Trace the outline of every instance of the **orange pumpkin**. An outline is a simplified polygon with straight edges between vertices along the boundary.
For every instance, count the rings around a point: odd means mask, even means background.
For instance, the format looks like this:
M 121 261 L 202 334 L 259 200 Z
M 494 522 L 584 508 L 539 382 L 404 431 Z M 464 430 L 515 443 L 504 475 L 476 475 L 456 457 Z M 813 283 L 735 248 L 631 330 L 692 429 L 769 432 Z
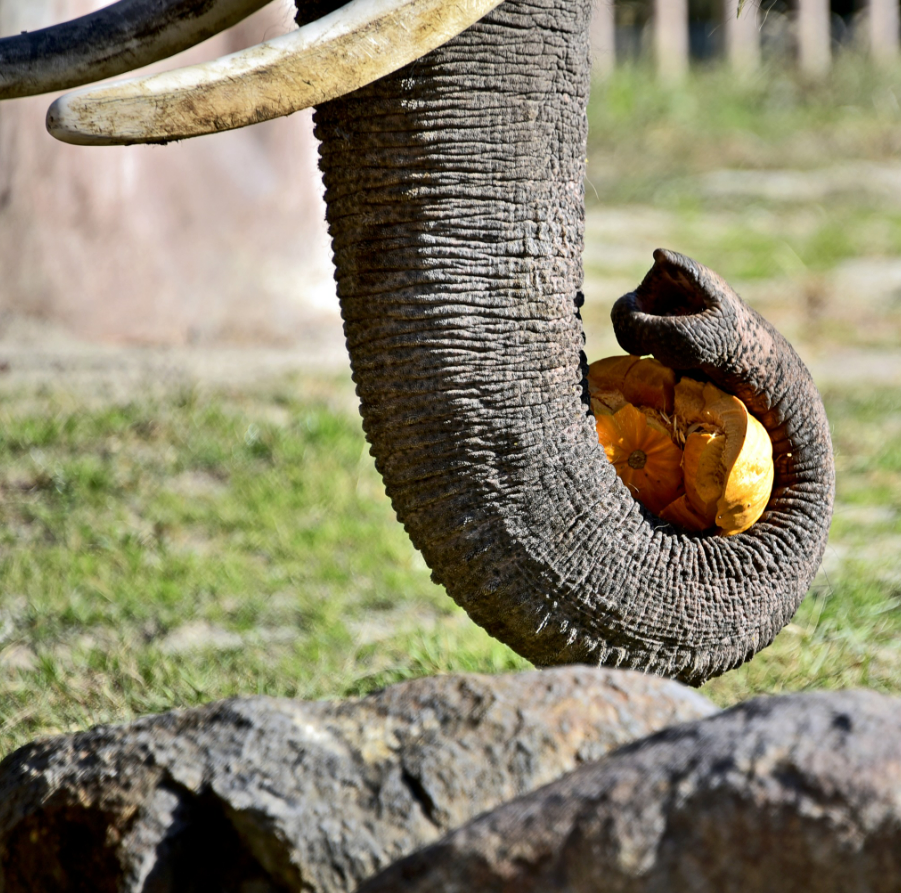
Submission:
M 772 489 L 774 474 L 771 440 L 760 422 L 748 413 L 742 401 L 711 384 L 684 378 L 678 381 L 675 372 L 652 359 L 627 356 L 606 358 L 590 365 L 588 377 L 592 408 L 596 416 L 598 437 L 615 469 L 637 500 L 661 518 L 690 531 L 714 530 L 727 536 L 749 529 L 763 513 Z
M 667 431 L 655 424 L 631 404 L 626 403 L 616 413 L 598 415 L 596 423 L 599 440 L 604 447 L 607 457 L 635 498 L 658 515 L 672 502 L 684 494 L 683 477 L 681 469 L 682 452 L 673 442 Z

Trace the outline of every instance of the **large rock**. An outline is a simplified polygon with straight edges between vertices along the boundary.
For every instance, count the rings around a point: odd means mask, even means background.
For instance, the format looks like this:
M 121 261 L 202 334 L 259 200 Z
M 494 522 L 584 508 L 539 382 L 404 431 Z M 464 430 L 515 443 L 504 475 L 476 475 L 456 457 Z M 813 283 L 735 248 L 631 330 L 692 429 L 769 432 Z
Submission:
M 652 736 L 477 819 L 435 844 L 396 864 L 361 887 L 359 893 L 589 893 L 659 893 L 667 890 L 718 893 L 895 893 L 901 889 L 901 702 L 868 691 L 756 699 L 716 716 Z
M 482 812 L 652 731 L 715 712 L 710 702 L 680 685 L 634 673 L 576 668 L 502 676 L 451 676 L 415 680 L 356 701 L 307 703 L 263 698 L 237 699 L 29 744 L 0 763 L 0 892 L 81 891 L 179 891 L 348 891 L 374 872 Z

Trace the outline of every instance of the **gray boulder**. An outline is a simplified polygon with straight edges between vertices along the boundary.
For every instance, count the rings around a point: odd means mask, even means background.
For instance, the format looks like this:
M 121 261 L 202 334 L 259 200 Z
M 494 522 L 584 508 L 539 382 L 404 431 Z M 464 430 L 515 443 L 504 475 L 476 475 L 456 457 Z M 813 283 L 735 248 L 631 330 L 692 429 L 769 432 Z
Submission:
M 895 893 L 901 890 L 901 701 L 863 691 L 758 698 L 711 718 L 661 732 L 480 817 L 365 883 L 358 893 L 618 893 Z
M 573 667 L 505 676 L 449 676 L 414 680 L 357 701 L 312 703 L 264 698 L 241 698 L 32 743 L 0 762 L 0 893 L 89 891 L 265 893 L 269 891 L 349 891 L 375 872 L 483 812 L 650 732 L 716 712 L 707 700 L 680 685 L 636 673 Z

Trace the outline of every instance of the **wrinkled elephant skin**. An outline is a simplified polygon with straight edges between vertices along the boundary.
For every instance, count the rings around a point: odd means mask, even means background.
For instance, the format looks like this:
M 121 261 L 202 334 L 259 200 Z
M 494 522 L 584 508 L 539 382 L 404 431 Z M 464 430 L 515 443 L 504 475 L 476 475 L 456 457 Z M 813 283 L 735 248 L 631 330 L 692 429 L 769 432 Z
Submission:
M 539 665 L 584 662 L 640 668 L 695 684 L 738 665 L 767 645 L 795 612 L 820 562 L 828 532 L 835 481 L 828 425 L 817 389 L 792 347 L 713 272 L 673 252 L 658 252 L 652 273 L 614 311 L 614 328 L 625 349 L 708 378 L 742 399 L 773 438 L 776 484 L 767 511 L 748 532 L 732 537 L 683 534 L 642 509 L 605 459 L 586 403 L 580 318 L 587 96 L 589 86 L 588 1 L 508 0 L 481 22 L 408 68 L 317 109 L 315 118 L 345 331 L 367 436 L 395 510 L 440 583 L 488 631 Z M 323 9 L 312 3 L 300 3 L 301 21 Z

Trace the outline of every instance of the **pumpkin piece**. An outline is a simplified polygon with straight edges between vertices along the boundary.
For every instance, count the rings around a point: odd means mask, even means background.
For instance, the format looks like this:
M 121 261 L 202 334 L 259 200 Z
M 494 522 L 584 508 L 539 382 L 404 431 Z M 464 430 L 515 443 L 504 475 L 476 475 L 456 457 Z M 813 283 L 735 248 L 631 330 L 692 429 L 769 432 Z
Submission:
M 592 397 L 591 400 L 591 405 L 592 411 L 596 419 L 601 416 L 612 416 L 614 412 L 610 408 L 599 400 Z
M 634 496 L 656 515 L 691 532 L 714 530 L 727 536 L 745 531 L 759 519 L 769 499 L 774 479 L 771 439 L 759 421 L 749 414 L 742 401 L 711 384 L 684 377 L 676 383 L 676 373 L 653 359 L 630 355 L 603 359 L 589 366 L 588 383 L 599 438 L 607 455 Z M 681 467 L 675 469 L 677 455 Z
M 615 412 L 625 403 L 630 403 L 642 409 L 652 409 L 669 414 L 673 412 L 674 404 L 675 372 L 652 358 L 641 359 L 632 355 L 605 358 L 590 365 L 588 373 L 589 392 L 593 400 L 598 400 Z
M 742 532 L 758 520 L 768 502 L 774 479 L 771 440 L 760 422 L 750 415 L 742 402 L 711 384 L 683 378 L 675 388 L 675 415 L 686 429 L 684 468 L 686 497 L 694 511 L 726 535 Z
M 684 494 L 661 511 L 659 518 L 691 532 L 702 532 L 709 529 L 711 525 L 705 518 L 696 513 L 689 502 L 686 494 Z
M 653 358 L 647 358 L 641 360 L 629 369 L 624 380 L 623 394 L 628 402 L 641 407 L 648 407 L 670 415 L 674 409 L 674 391 L 676 383 L 676 373 Z
M 611 412 L 615 412 L 620 409 L 628 402 L 623 392 L 625 377 L 631 367 L 639 362 L 639 357 L 630 355 L 604 358 L 589 365 L 587 377 L 592 408 L 597 416 L 596 406 L 603 406 Z
M 590 364 L 588 371 L 588 377 L 589 385 L 601 389 L 616 389 L 622 392 L 622 384 L 629 369 L 641 360 L 636 355 L 623 355 L 603 358 Z
M 743 532 L 753 525 L 763 513 L 769 500 L 774 482 L 774 467 L 772 455 L 772 441 L 760 422 L 749 414 L 745 440 L 738 457 L 729 474 L 723 496 L 718 502 L 716 524 L 727 535 Z
M 596 426 L 599 439 L 609 460 L 634 497 L 653 513 L 657 514 L 684 493 L 681 465 L 682 454 L 665 429 L 651 421 L 639 410 L 629 403 L 614 413 L 597 417 Z
M 686 498 L 696 516 L 704 520 L 702 529 L 714 527 L 716 518 L 718 501 L 724 491 L 726 483 L 726 475 L 723 466 L 723 455 L 726 439 L 723 435 L 704 431 L 697 431 L 686 436 L 683 457 L 683 472 L 685 480 Z

